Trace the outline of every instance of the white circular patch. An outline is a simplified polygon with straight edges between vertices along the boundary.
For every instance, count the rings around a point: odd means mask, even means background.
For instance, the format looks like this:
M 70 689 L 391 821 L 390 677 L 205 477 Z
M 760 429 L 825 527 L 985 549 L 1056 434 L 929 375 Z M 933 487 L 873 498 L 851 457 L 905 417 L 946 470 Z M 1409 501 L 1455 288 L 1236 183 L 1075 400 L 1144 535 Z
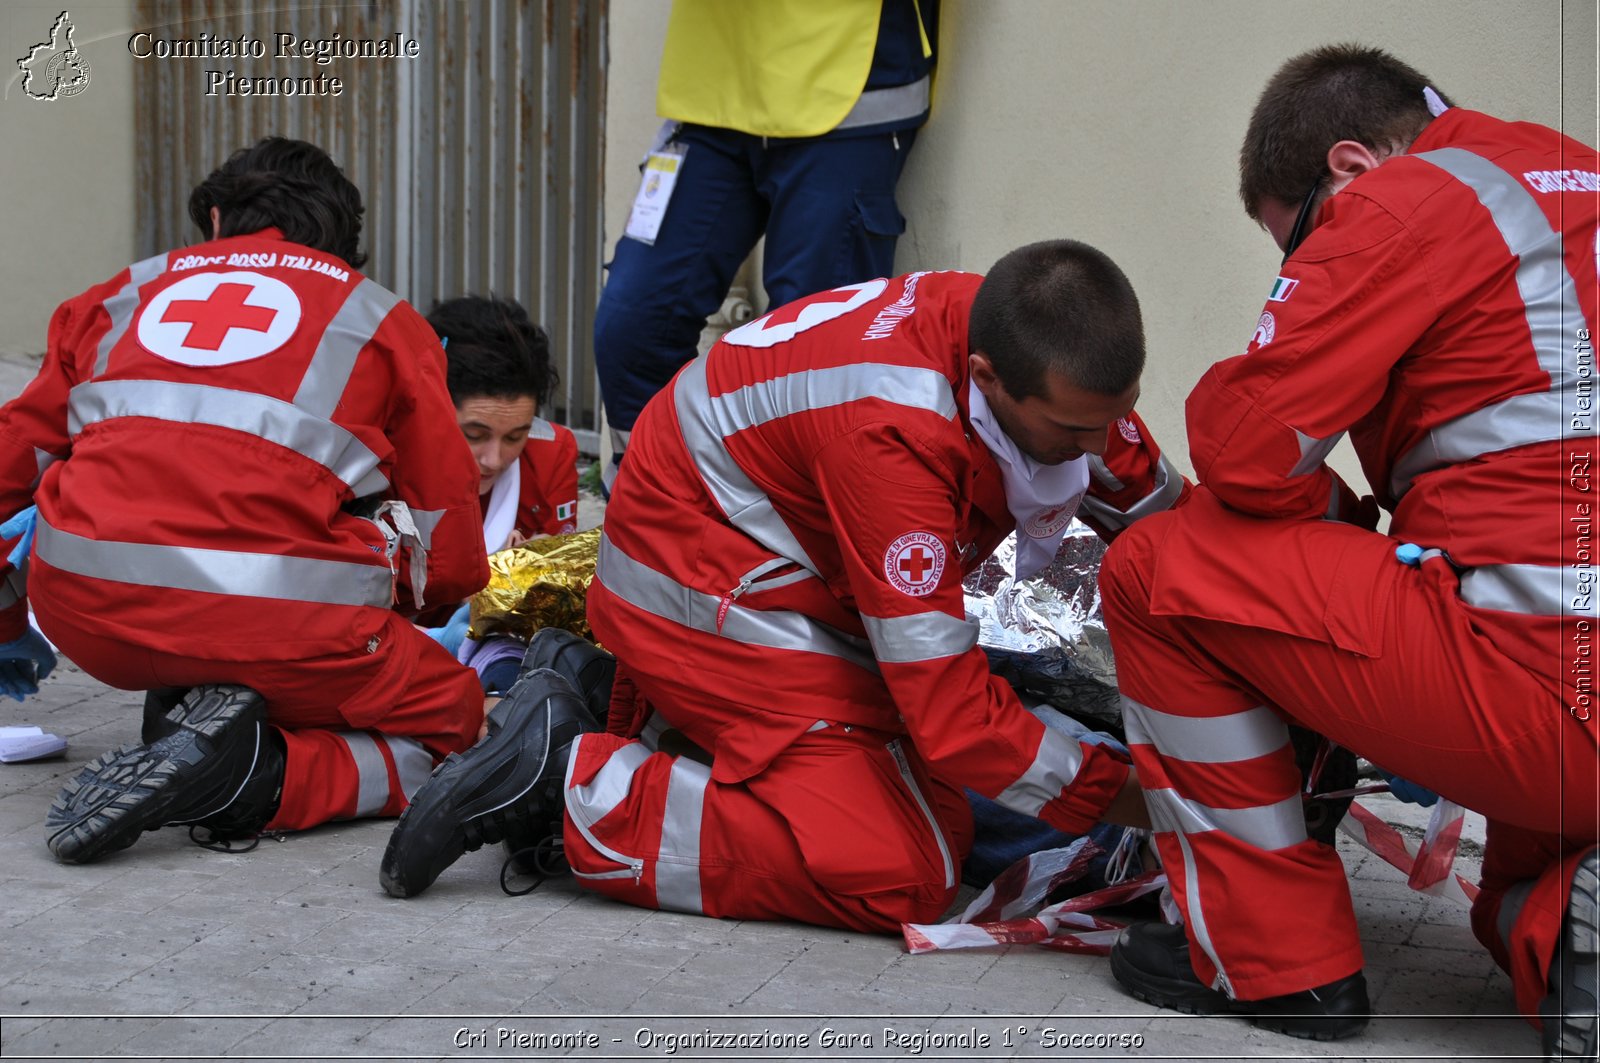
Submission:
M 1029 518 L 1023 528 L 1024 533 L 1034 539 L 1049 539 L 1068 525 L 1075 516 L 1084 494 L 1080 492 L 1061 505 L 1048 509 Z
M 723 342 L 735 345 L 764 348 L 788 341 L 801 332 L 844 315 L 881 295 L 888 287 L 888 280 L 881 278 L 845 286 L 780 307 L 759 318 L 725 334 Z
M 1275 335 L 1275 318 L 1272 312 L 1266 311 L 1261 314 L 1254 334 L 1252 338 L 1252 343 L 1257 346 L 1264 346 L 1271 343 Z
M 136 334 L 141 345 L 159 357 L 185 365 L 207 367 L 227 365 L 266 356 L 285 344 L 298 326 L 302 305 L 292 289 L 282 281 L 250 271 L 200 273 L 189 276 L 162 291 L 140 311 Z
M 1123 417 L 1116 422 L 1117 428 L 1120 434 L 1128 443 L 1138 445 L 1141 441 L 1141 436 L 1137 426 L 1131 418 Z
M 945 565 L 946 553 L 943 542 L 931 533 L 919 531 L 905 534 L 894 540 L 887 548 L 884 561 L 885 574 L 891 585 L 907 595 L 922 597 L 931 594 L 937 587 Z

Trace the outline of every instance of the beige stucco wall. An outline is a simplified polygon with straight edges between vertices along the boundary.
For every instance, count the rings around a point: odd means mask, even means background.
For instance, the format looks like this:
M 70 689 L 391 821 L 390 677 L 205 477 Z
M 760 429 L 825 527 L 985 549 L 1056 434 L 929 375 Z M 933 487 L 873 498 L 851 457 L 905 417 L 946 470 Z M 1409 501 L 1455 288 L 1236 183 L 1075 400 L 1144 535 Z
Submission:
M 1252 102 L 1273 70 L 1290 56 L 1318 44 L 1352 40 L 1387 48 L 1425 72 L 1460 103 L 1504 117 L 1558 124 L 1587 143 L 1596 143 L 1596 11 L 1592 0 L 1343 0 L 1336 4 L 1296 0 L 944 0 L 935 108 L 899 188 L 907 225 L 896 267 L 986 270 L 1004 251 L 1033 240 L 1064 235 L 1088 241 L 1111 254 L 1131 277 L 1143 303 L 1150 358 L 1140 410 L 1186 469 L 1181 402 L 1210 362 L 1243 350 L 1277 269 L 1278 256 L 1270 240 L 1244 216 L 1236 197 L 1236 154 Z M 612 4 L 607 177 L 608 241 L 619 231 L 636 184 L 638 156 L 656 125 L 652 102 L 668 0 L 623 0 Z M 1334 460 L 1348 475 L 1356 472 L 1347 452 Z
M 91 68 L 89 84 L 79 95 L 47 102 L 26 98 L 16 60 L 48 37 L 53 23 L 64 7 L 62 0 L 6 0 L 0 11 L 0 198 L 0 357 L 43 351 L 50 312 L 61 301 L 123 268 L 135 254 L 133 66 L 126 45 L 133 21 L 133 0 L 76 0 L 68 7 L 75 27 L 74 42 Z

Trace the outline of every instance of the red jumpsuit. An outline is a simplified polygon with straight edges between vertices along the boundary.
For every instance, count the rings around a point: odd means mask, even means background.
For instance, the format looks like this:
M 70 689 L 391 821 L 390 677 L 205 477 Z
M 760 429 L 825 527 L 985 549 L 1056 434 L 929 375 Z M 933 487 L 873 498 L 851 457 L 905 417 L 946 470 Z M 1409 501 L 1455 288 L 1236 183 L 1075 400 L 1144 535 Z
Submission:
M 614 732 L 582 736 L 568 767 L 566 852 L 581 885 L 637 905 L 744 918 L 781 918 L 877 931 L 938 916 L 953 895 L 972 827 L 963 785 L 1072 832 L 1095 824 L 1128 775 L 1127 764 L 1106 747 L 1075 744 L 1028 715 L 1004 681 L 992 677 L 964 612 L 961 581 L 1012 528 L 997 464 L 967 423 L 969 309 L 981 277 L 947 271 L 876 280 L 811 296 L 734 331 L 682 372 L 641 414 L 611 503 L 588 607 L 592 627 L 643 696 L 630 728 L 625 698 L 613 699 Z M 1176 499 L 1186 485 L 1129 417 L 1094 471 L 1092 515 L 1107 528 Z M 670 725 L 711 755 L 711 765 L 657 749 L 660 728 Z
M 439 757 L 470 745 L 482 717 L 476 677 L 394 610 L 424 600 L 460 600 L 487 581 L 474 461 L 454 421 L 438 339 L 409 305 L 333 257 L 287 241 L 270 229 L 151 257 L 60 306 L 51 321 L 47 355 L 36 379 L 0 412 L 0 513 L 38 503 L 37 531 L 24 582 L 6 565 L 0 641 L 22 633 L 30 599 L 42 629 L 79 666 L 102 681 L 128 690 L 235 682 L 258 689 L 287 745 L 286 776 L 274 828 L 299 828 L 350 815 L 396 814 Z M 393 512 L 377 520 L 351 513 L 351 500 L 364 496 L 404 502 L 416 530 Z
M 1395 773 L 1487 815 L 1490 827 L 1474 930 L 1512 975 L 1520 1008 L 1530 1013 L 1542 995 L 1577 856 L 1596 841 L 1597 747 L 1592 718 L 1594 365 L 1589 331 L 1597 316 L 1595 151 L 1548 129 L 1455 109 L 1434 120 L 1407 151 L 1356 179 L 1322 208 L 1317 227 L 1282 270 L 1246 354 L 1215 364 L 1190 397 L 1187 413 L 1194 466 L 1204 485 L 1181 511 L 1142 521 L 1110 550 L 1100 578 L 1131 744 L 1200 976 L 1248 1001 L 1298 991 L 1344 977 L 1363 966 L 1348 887 L 1336 852 L 1305 838 L 1284 717 L 1324 734 Z M 1377 507 L 1359 504 L 1322 461 L 1347 430 L 1379 502 L 1394 513 L 1387 536 L 1371 531 Z M 1395 559 L 1403 542 L 1428 550 L 1414 568 Z

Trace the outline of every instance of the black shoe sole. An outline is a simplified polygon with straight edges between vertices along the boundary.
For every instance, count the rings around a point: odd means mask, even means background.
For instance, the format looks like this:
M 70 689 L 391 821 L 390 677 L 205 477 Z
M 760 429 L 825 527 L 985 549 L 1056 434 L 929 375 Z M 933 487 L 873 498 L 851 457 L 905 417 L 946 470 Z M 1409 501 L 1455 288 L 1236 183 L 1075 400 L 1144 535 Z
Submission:
M 1591 851 L 1578 866 L 1571 889 L 1550 994 L 1541 1010 L 1544 1028 L 1544 1052 L 1548 1060 L 1595 1060 L 1597 1055 L 1597 1024 L 1600 1020 L 1600 935 L 1600 856 Z
M 1333 1041 L 1358 1033 L 1368 1025 L 1370 1016 L 1273 1015 L 1261 1013 L 1255 1006 L 1257 1002 L 1233 1000 L 1224 993 L 1189 981 L 1163 978 L 1128 963 L 1115 948 L 1110 955 L 1110 964 L 1114 978 L 1134 998 L 1153 1006 L 1198 1016 L 1231 1015 L 1247 1019 L 1261 1028 L 1301 1039 L 1321 1041 Z
M 168 715 L 172 732 L 150 745 L 129 744 L 90 760 L 60 791 L 46 816 L 47 845 L 59 863 L 86 864 L 134 844 L 143 832 L 161 827 L 182 797 L 183 786 L 173 786 L 183 770 L 216 749 L 235 728 L 256 725 L 264 716 L 264 702 L 255 691 L 239 686 L 211 686 L 197 688 Z
M 573 737 L 552 735 L 556 713 L 552 703 L 558 697 L 571 698 L 570 714 L 585 717 L 581 696 L 558 673 L 543 671 L 523 676 L 493 710 L 489 733 L 466 752 L 448 756 L 417 791 L 395 825 L 380 865 L 380 884 L 389 895 L 402 898 L 420 895 L 460 856 L 505 838 L 508 829 L 543 816 L 541 789 L 559 787 L 563 777 L 551 772 L 551 755 L 569 747 Z M 456 805 L 457 792 L 497 778 L 484 792 Z M 517 688 L 538 683 L 544 696 L 520 695 Z M 518 762 L 524 757 L 537 758 L 524 768 Z

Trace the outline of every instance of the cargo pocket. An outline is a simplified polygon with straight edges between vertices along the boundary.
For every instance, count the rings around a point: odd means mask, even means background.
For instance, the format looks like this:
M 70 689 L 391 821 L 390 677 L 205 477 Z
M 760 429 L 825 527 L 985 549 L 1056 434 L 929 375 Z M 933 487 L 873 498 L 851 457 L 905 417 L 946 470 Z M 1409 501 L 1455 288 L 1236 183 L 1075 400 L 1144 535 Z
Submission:
M 875 193 L 857 192 L 855 199 L 855 211 L 846 241 L 836 265 L 836 276 L 860 279 L 890 275 L 893 271 L 893 256 L 897 238 L 906 230 L 906 220 L 899 210 L 893 194 L 886 192 Z

